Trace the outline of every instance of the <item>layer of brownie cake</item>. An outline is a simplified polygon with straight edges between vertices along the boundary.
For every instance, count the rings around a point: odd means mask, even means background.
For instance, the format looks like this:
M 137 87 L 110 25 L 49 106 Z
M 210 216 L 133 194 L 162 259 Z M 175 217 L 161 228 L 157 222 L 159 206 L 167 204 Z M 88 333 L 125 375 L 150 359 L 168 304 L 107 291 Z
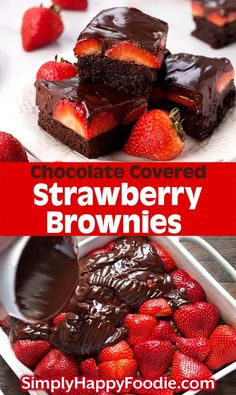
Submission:
M 135 8 L 121 7 L 101 11 L 79 35 L 74 51 L 75 55 L 78 59 L 78 68 L 82 79 L 95 82 L 103 82 L 104 84 L 120 91 L 135 95 L 147 95 L 152 84 L 156 81 L 157 75 L 162 63 L 164 54 L 168 30 L 168 23 L 150 16 Z
M 230 44 L 236 41 L 236 0 L 192 0 L 192 12 L 194 20 L 196 24 L 196 29 L 192 34 L 196 37 L 209 44 L 214 48 L 221 48 Z
M 36 88 L 36 103 L 39 109 L 39 124 L 43 129 L 68 146 L 72 149 L 89 158 L 95 158 L 109 153 L 118 149 L 122 148 L 129 134 L 132 123 L 146 111 L 147 105 L 147 99 L 130 96 L 113 90 L 101 84 L 96 83 L 88 83 L 81 81 L 79 77 L 74 77 L 66 80 L 50 82 L 42 79 L 38 80 L 35 84 Z
M 160 107 L 169 110 L 177 106 L 181 111 L 183 119 L 183 125 L 185 132 L 189 135 L 203 140 L 211 135 L 230 109 L 235 105 L 234 69 L 230 61 L 224 58 L 219 59 L 180 53 L 181 54 L 171 55 L 165 58 L 161 76 L 158 84 L 152 93 L 150 103 L 152 107 Z
M 140 305 L 148 300 L 162 297 L 166 299 L 174 311 L 186 304 L 191 303 L 184 288 L 177 290 L 170 275 L 164 272 L 162 262 L 155 249 L 145 237 L 123 237 L 115 240 L 105 252 L 91 253 L 79 260 L 80 276 L 76 290 L 71 300 L 63 311 L 68 313 L 62 322 L 57 326 L 51 322 L 31 324 L 25 323 L 12 319 L 10 337 L 13 343 L 20 339 L 38 339 L 47 340 L 56 347 L 66 352 L 71 353 L 79 357 L 94 355 L 107 346 L 114 344 L 127 337 L 127 332 L 123 324 L 124 319 L 127 314 L 137 312 Z

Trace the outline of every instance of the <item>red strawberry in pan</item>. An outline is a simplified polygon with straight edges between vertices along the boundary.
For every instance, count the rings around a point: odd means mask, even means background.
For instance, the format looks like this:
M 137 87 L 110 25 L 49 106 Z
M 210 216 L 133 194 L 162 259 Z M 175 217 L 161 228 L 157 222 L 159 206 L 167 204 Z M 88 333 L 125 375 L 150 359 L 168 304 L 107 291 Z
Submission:
M 49 81 L 62 80 L 66 79 L 71 78 L 78 74 L 78 72 L 75 66 L 69 62 L 68 62 L 63 59 L 60 61 L 49 61 L 43 64 L 39 69 L 36 76 L 36 79 L 43 78 Z
M 125 319 L 124 321 L 124 325 L 128 330 L 128 336 L 127 341 L 129 345 L 134 346 L 149 339 L 150 336 L 153 332 L 155 328 L 157 323 L 155 318 L 151 316 L 140 314 L 128 314 Z
M 209 340 L 203 337 L 195 338 L 189 338 L 187 339 L 185 338 L 180 337 L 176 339 L 176 345 L 179 350 L 186 355 L 199 360 L 204 361 L 209 353 L 211 348 Z
M 173 343 L 177 342 L 176 341 L 179 337 L 177 333 L 175 331 L 173 327 L 170 323 L 169 321 L 163 320 L 159 320 L 153 332 L 149 338 L 149 340 L 167 340 Z
M 176 326 L 183 335 L 188 338 L 203 337 L 208 338 L 216 327 L 220 317 L 218 309 L 213 305 L 209 303 L 205 302 L 198 302 L 191 305 L 187 305 L 182 307 L 176 311 L 173 315 L 173 319 Z
M 116 344 L 112 346 L 104 348 L 100 353 L 99 352 L 98 358 L 100 362 L 111 361 L 122 359 L 133 359 L 133 352 L 131 348 L 127 342 L 125 341 L 121 341 Z
M 174 392 L 170 390 L 164 389 L 154 389 L 156 388 L 150 389 L 141 388 L 139 389 L 135 389 L 135 394 L 140 395 L 174 395 Z
M 210 337 L 211 350 L 206 361 L 206 364 L 210 369 L 215 370 L 219 369 L 226 365 L 236 361 L 236 329 L 233 328 L 227 325 L 220 325 L 215 329 Z
M 113 248 L 115 244 L 115 242 L 113 241 L 109 243 L 101 248 L 98 248 L 91 251 L 87 254 L 87 256 L 91 256 L 99 254 L 104 254 L 111 251 Z
M 19 360 L 25 365 L 29 367 L 33 367 L 50 351 L 52 347 L 49 343 L 48 341 L 40 340 L 33 340 L 27 339 L 25 340 L 19 340 L 13 344 L 12 348 L 18 360 Z
M 170 114 L 163 110 L 152 110 L 143 115 L 142 115 L 135 125 L 124 148 L 124 152 L 129 155 L 140 157 L 142 157 L 153 160 L 162 160 L 162 161 L 174 159 L 182 152 L 184 145 L 182 138 L 183 133 L 178 110 L 172 110 Z
M 83 11 L 87 9 L 88 5 L 88 0 L 53 0 L 53 4 L 54 4 L 61 7 L 62 9 L 69 10 L 76 10 Z
M 139 344 L 134 347 L 134 355 L 137 361 L 139 370 L 143 378 L 153 380 L 159 377 L 164 375 L 167 371 L 172 361 L 174 353 L 174 348 L 171 342 L 167 341 L 151 340 L 153 341 L 148 341 Z
M 43 379 L 49 379 L 59 380 L 63 377 L 68 380 L 71 380 L 78 376 L 78 367 L 77 363 L 73 357 L 68 354 L 64 353 L 58 349 L 54 348 L 42 359 L 36 367 L 34 373 L 36 377 Z M 64 389 L 59 389 L 54 392 L 55 394 L 60 395 L 64 395 Z M 78 392 L 74 391 L 72 395 L 76 395 Z
M 65 319 L 67 317 L 67 313 L 61 313 L 57 315 L 53 320 L 53 325 L 57 326 L 61 324 Z
M 132 359 L 119 359 L 121 360 L 112 361 L 108 361 L 104 362 L 99 365 L 99 369 L 100 377 L 105 380 L 123 380 L 127 377 L 133 378 L 136 377 L 137 368 L 137 364 L 136 360 Z M 122 386 L 121 393 L 129 392 L 132 388 L 132 383 L 128 388 L 123 387 Z
M 154 247 L 159 257 L 161 258 L 162 262 L 165 272 L 169 273 L 176 269 L 176 266 L 175 261 L 164 248 L 157 243 L 152 241 L 150 244 Z
M 25 51 L 31 51 L 38 48 L 42 47 L 56 40 L 63 33 L 64 27 L 62 20 L 60 16 L 60 9 L 55 6 L 48 8 L 41 6 L 31 8 L 26 11 L 23 17 L 21 32 L 22 37 L 23 47 Z
M 145 302 L 141 305 L 139 309 L 139 313 L 142 314 L 150 315 L 156 317 L 160 317 L 171 316 L 172 314 L 172 310 L 166 300 L 162 298 L 158 298 L 160 299 L 152 299 Z
M 187 294 L 190 299 L 193 303 L 201 301 L 203 301 L 206 299 L 206 295 L 204 290 L 200 284 L 190 276 L 189 277 L 188 273 L 182 270 L 177 270 L 171 273 L 176 289 L 185 288 Z
M 202 380 L 210 378 L 212 376 L 212 372 L 207 368 L 207 366 L 198 360 L 192 358 L 184 354 L 177 350 L 174 355 L 172 366 L 171 374 L 171 378 L 176 380 L 177 385 L 181 385 L 182 381 L 187 379 L 192 380 Z
M 95 379 L 99 378 L 99 372 L 96 362 L 93 358 L 89 358 L 91 359 L 87 359 L 81 362 L 80 367 L 80 369 L 81 375 L 87 378 L 90 378 Z

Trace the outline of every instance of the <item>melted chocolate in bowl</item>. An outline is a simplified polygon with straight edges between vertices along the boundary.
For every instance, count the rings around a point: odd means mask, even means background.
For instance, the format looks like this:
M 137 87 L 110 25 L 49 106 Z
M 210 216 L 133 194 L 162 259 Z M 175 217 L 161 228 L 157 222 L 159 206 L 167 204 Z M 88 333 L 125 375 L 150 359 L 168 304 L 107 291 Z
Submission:
M 19 308 L 24 316 L 32 320 L 45 320 L 60 312 L 70 298 L 75 288 L 78 281 L 79 269 L 76 255 L 73 249 L 72 241 L 70 237 L 31 237 L 24 249 L 21 256 L 16 275 L 16 298 Z

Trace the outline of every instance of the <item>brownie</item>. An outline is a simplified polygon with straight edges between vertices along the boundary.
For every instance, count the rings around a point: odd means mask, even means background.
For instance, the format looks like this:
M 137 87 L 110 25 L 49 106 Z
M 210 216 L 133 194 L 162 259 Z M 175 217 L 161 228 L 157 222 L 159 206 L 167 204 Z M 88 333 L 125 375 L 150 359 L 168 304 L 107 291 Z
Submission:
M 126 93 L 139 96 L 147 95 L 150 90 L 151 85 L 155 82 L 163 60 L 168 30 L 168 23 L 148 15 L 135 8 L 130 7 L 118 7 L 101 11 L 87 26 L 81 33 L 78 38 L 74 51 L 75 55 L 78 59 L 78 68 L 82 79 L 95 82 L 102 82 L 106 85 L 113 88 Z
M 43 79 L 36 81 L 36 103 L 39 109 L 39 125 L 47 132 L 87 158 L 95 158 L 112 152 L 118 149 L 122 148 L 130 132 L 133 122 L 146 111 L 148 101 L 144 98 L 130 96 L 113 90 L 101 84 L 84 82 L 78 77 L 74 77 L 66 80 L 50 82 Z
M 196 37 L 210 45 L 215 49 L 224 47 L 236 41 L 236 0 L 192 0 L 192 12 L 194 20 L 196 24 L 196 28 L 192 34 Z
M 165 58 L 162 70 L 162 74 L 159 79 L 158 84 L 151 94 L 150 103 L 152 107 L 161 107 L 169 110 L 174 107 L 178 107 L 182 113 L 184 130 L 189 135 L 202 140 L 210 136 L 219 123 L 221 122 L 227 113 L 235 104 L 235 96 L 234 71 L 231 62 L 225 58 L 218 59 L 181 53 L 180 54 L 170 55 Z

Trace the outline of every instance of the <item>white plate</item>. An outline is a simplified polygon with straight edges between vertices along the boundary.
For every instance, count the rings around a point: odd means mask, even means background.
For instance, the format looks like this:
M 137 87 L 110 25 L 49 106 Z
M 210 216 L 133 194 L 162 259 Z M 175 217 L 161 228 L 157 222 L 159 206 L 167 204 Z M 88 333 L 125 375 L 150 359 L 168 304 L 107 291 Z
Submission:
M 193 37 L 190 34 L 194 27 L 191 14 L 190 5 L 190 0 L 146 0 L 146 2 L 140 2 L 139 0 L 125 1 L 110 0 L 108 5 L 106 0 L 101 0 L 98 8 L 98 1 L 92 11 L 91 6 L 88 12 L 84 14 L 84 20 L 78 20 L 78 27 L 76 28 L 75 35 L 84 27 L 88 20 L 101 9 L 117 5 L 132 5 L 140 8 L 144 11 L 150 14 L 165 20 L 169 23 L 169 33 L 167 47 L 173 52 L 186 52 L 215 57 L 228 57 L 232 62 L 236 69 L 236 43 L 220 50 L 213 50 L 207 45 Z M 37 124 L 37 109 L 34 103 L 35 99 L 34 81 L 37 67 L 36 69 L 28 71 L 15 86 L 15 94 L 16 99 L 13 108 L 14 119 L 11 118 L 12 132 L 38 158 L 43 161 L 85 161 L 89 160 L 78 154 L 43 131 Z M 186 146 L 184 152 L 176 159 L 181 162 L 218 161 L 232 161 L 236 160 L 236 108 L 228 114 L 224 121 L 211 137 L 203 142 L 199 142 L 189 137 L 186 138 Z M 137 158 L 129 156 L 120 151 L 98 158 L 98 160 L 113 161 L 136 161 Z M 72 49 L 62 54 L 65 59 L 73 59 L 73 53 Z M 40 64 L 44 63 L 44 58 Z

